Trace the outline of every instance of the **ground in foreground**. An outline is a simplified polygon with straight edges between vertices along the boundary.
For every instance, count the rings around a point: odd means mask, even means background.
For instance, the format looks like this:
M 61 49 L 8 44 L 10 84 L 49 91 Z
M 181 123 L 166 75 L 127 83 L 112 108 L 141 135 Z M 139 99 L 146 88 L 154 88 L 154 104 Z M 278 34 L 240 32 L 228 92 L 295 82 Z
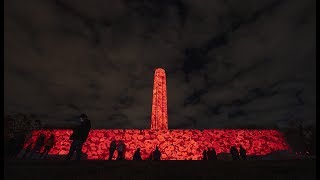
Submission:
M 5 179 L 19 179 L 28 180 L 45 179 L 60 180 L 64 179 L 73 180 L 87 179 L 96 180 L 101 179 L 105 180 L 112 179 L 112 180 L 119 179 L 168 179 L 239 179 L 302 179 L 307 180 L 316 179 L 316 160 L 298 160 L 276 161 L 157 161 L 142 161 L 138 162 L 132 161 L 44 161 L 31 161 L 17 160 L 15 161 L 9 161 L 5 163 Z

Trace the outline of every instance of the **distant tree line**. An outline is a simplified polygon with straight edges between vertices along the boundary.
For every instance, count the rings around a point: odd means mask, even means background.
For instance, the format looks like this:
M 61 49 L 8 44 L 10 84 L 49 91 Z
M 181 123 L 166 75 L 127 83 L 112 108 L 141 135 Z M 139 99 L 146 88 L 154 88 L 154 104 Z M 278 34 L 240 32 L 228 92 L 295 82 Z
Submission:
M 9 137 L 9 138 L 19 133 L 24 133 L 26 134 L 31 132 L 32 130 L 39 129 L 42 127 L 42 124 L 40 120 L 36 118 L 36 116 L 30 113 L 30 114 L 19 113 L 15 113 L 15 114 L 6 115 L 4 118 L 6 123 L 5 128 Z

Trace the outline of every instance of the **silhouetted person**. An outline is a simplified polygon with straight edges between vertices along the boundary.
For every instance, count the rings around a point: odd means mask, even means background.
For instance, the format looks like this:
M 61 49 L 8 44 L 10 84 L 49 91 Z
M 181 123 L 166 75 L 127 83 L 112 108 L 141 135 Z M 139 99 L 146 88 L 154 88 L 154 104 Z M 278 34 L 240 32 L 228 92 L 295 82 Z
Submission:
M 234 146 L 233 145 L 230 149 L 230 153 L 231 153 L 233 161 L 234 160 L 239 160 L 239 153 L 236 147 Z
M 40 134 L 40 135 L 36 141 L 32 150 L 31 151 L 29 156 L 33 159 L 34 153 L 40 154 L 40 152 L 43 146 L 44 146 L 45 140 L 45 136 L 44 134 Z
M 46 142 L 44 146 L 44 150 L 41 155 L 41 158 L 45 159 L 47 156 L 49 152 L 53 146 L 55 141 L 55 138 L 53 134 L 51 134 L 51 135 Z
M 25 139 L 25 134 L 23 133 L 16 133 L 18 134 L 14 134 L 14 135 L 9 141 L 8 154 L 10 158 L 16 158 L 19 153 L 20 153 L 23 148 Z
M 82 147 L 86 140 L 89 134 L 91 127 L 91 123 L 86 114 L 81 114 L 80 117 L 80 125 L 76 128 L 74 129 L 73 133 L 70 138 L 70 140 L 73 140 L 68 154 L 66 158 L 66 160 L 70 160 L 75 150 L 77 153 L 76 160 L 80 160 L 82 153 Z
M 216 160 L 217 159 L 217 155 L 215 149 L 214 148 L 210 148 L 207 153 L 208 159 L 209 160 Z
M 32 139 L 31 141 L 28 146 L 27 146 L 24 154 L 22 158 L 23 159 L 28 158 L 26 157 L 30 157 L 28 155 L 32 148 L 34 142 L 33 141 Z
M 114 140 L 110 143 L 109 154 L 109 160 L 112 160 L 114 153 L 117 147 L 116 140 Z
M 158 146 L 156 146 L 156 150 L 154 151 L 153 152 L 153 160 L 157 160 L 156 161 L 161 159 L 161 152 L 159 150 Z
M 212 148 L 213 156 L 213 160 L 217 160 L 217 154 L 214 148 Z
M 23 156 L 21 157 L 22 159 L 27 157 L 28 153 L 32 150 L 33 144 L 34 142 L 32 138 L 32 133 L 27 133 L 25 136 L 25 138 L 23 143 L 23 145 L 24 143 L 23 148 L 25 144 L 29 144 L 28 145 L 22 152 L 23 152 Z
M 243 160 L 246 160 L 246 150 L 242 147 L 244 146 L 240 145 L 240 155 Z
M 201 159 L 205 160 L 208 160 L 207 155 L 207 150 L 204 150 L 202 154 L 203 154 L 203 158 Z
M 208 148 L 207 153 L 207 160 L 212 160 L 212 152 L 210 148 Z
M 140 152 L 140 148 L 138 148 L 135 152 L 133 156 L 133 160 L 142 160 Z
M 125 149 L 126 148 L 124 142 L 121 140 L 120 140 L 118 145 L 117 146 L 118 155 L 117 160 L 123 160 L 124 159 L 124 155 Z

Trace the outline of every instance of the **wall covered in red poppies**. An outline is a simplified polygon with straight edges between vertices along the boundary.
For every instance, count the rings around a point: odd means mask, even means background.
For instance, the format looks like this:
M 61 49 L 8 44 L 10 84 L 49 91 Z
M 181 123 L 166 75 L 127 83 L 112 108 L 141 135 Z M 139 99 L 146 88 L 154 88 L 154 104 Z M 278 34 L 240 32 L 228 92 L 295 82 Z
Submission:
M 126 159 L 131 159 L 136 148 L 140 147 L 142 158 L 146 159 L 155 148 L 157 144 L 162 154 L 161 158 L 164 160 L 183 160 L 188 159 L 197 160 L 201 159 L 202 151 L 206 148 L 214 147 L 217 153 L 229 152 L 230 146 L 235 145 L 239 147 L 241 143 L 246 150 L 248 155 L 264 155 L 277 150 L 288 150 L 289 146 L 280 132 L 276 130 L 234 130 L 230 129 L 222 130 L 161 130 L 157 131 L 145 130 L 133 130 L 129 129 L 123 130 L 111 130 L 98 129 L 94 130 L 91 130 L 88 138 L 82 149 L 82 151 L 88 155 L 88 159 L 96 159 L 103 160 L 108 159 L 109 151 L 108 152 L 109 145 L 113 138 L 124 141 L 127 149 L 125 155 Z M 41 132 L 48 138 L 51 132 L 56 136 L 55 146 L 50 150 L 49 154 L 54 155 L 67 155 L 71 142 L 69 138 L 73 130 L 37 130 L 33 132 L 32 140 L 35 141 Z M 25 145 L 25 148 L 31 142 L 31 138 Z

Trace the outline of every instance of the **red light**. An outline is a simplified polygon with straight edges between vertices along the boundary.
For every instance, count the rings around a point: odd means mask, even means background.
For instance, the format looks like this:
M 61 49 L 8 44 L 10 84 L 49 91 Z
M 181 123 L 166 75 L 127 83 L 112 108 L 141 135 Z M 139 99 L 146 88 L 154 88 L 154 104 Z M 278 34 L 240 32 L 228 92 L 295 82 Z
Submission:
M 168 130 L 167 98 L 166 81 L 166 77 L 164 69 L 158 68 L 155 72 L 152 105 L 151 126 L 151 130 L 121 129 L 108 130 L 102 129 L 91 130 L 89 136 L 82 149 L 82 151 L 88 155 L 88 159 L 95 159 L 104 160 L 108 158 L 109 154 L 109 146 L 113 137 L 117 140 L 123 140 L 127 147 L 125 155 L 126 159 L 132 159 L 133 154 L 136 149 L 140 147 L 143 160 L 147 158 L 157 145 L 162 153 L 162 160 L 183 160 L 188 159 L 197 160 L 201 159 L 203 150 L 209 148 L 215 148 L 217 153 L 228 153 L 231 146 L 235 145 L 239 147 L 241 145 L 246 149 L 248 155 L 264 155 L 277 150 L 288 150 L 289 146 L 279 131 L 275 130 L 252 130 L 240 129 L 198 130 Z M 54 146 L 49 153 L 51 155 L 65 155 L 68 153 L 71 143 L 69 140 L 72 130 L 53 130 L 52 132 L 55 136 L 56 141 Z M 37 130 L 33 132 L 32 140 L 35 141 L 41 132 L 49 137 L 51 130 Z M 25 144 L 25 148 L 30 144 L 31 140 Z M 118 154 L 115 151 L 115 156 Z
M 153 95 L 152 104 L 151 125 L 151 130 L 153 130 L 168 129 L 168 125 L 167 104 L 167 98 L 166 83 L 166 79 L 165 70 L 161 68 L 157 68 L 155 71 L 154 80 Z
M 162 159 L 167 160 L 182 160 L 191 158 L 193 160 L 199 160 L 202 156 L 202 152 L 204 149 L 214 147 L 217 153 L 229 153 L 230 146 L 235 145 L 238 147 L 241 145 L 246 149 L 248 155 L 264 155 L 277 150 L 288 150 L 289 146 L 280 132 L 276 130 L 246 130 L 240 129 L 236 130 L 232 129 L 220 130 L 177 130 L 137 130 L 133 129 L 125 130 L 111 130 L 97 129 L 95 130 L 91 130 L 88 138 L 83 147 L 82 151 L 88 155 L 88 159 L 95 159 L 104 160 L 108 158 L 109 152 L 109 146 L 111 141 L 114 136 L 116 140 L 123 140 L 127 148 L 125 155 L 127 159 L 132 159 L 133 153 L 138 147 L 141 148 L 141 154 L 143 159 L 146 159 L 155 148 L 158 145 L 162 153 Z M 53 133 L 56 137 L 56 143 L 49 153 L 51 155 L 66 155 L 72 142 L 68 140 L 73 130 L 53 130 Z M 33 131 L 33 135 L 32 139 L 35 140 L 42 133 L 49 137 L 50 131 L 48 130 L 39 130 Z M 25 148 L 28 144 L 26 142 Z

